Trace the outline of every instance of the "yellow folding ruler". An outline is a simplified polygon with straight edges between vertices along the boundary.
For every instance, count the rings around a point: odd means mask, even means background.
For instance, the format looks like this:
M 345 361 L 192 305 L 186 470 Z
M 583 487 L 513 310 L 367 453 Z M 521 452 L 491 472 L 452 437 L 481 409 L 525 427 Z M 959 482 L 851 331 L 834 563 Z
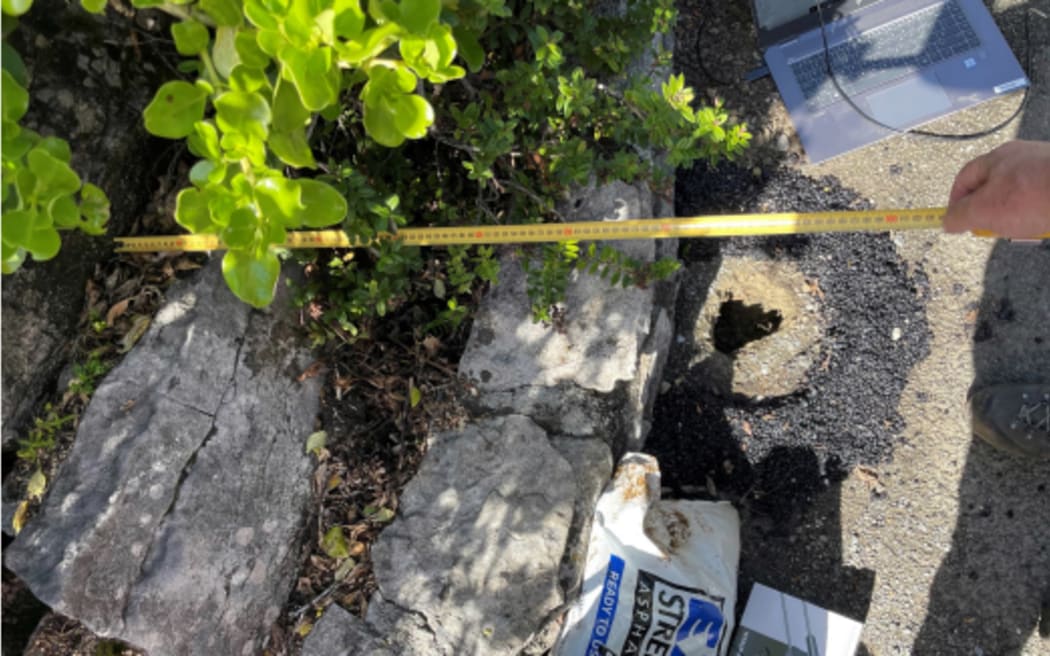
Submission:
M 494 226 L 405 228 L 393 233 L 383 233 L 375 239 L 395 239 L 406 244 L 418 246 L 527 243 L 575 240 L 611 240 L 776 235 L 829 232 L 850 232 L 940 228 L 945 208 L 911 209 L 724 215 L 608 221 L 593 221 Z M 206 251 L 224 249 L 219 235 L 199 234 L 193 235 L 119 237 L 117 252 Z M 372 243 L 354 239 L 339 230 L 289 232 L 283 248 L 350 248 L 366 246 Z

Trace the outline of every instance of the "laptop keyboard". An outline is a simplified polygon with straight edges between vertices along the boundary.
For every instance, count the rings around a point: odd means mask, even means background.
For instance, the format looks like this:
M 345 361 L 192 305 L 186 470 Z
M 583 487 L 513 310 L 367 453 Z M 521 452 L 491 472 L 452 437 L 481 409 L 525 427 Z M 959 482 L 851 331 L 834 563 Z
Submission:
M 976 33 L 955 1 L 950 0 L 941 5 L 935 5 L 865 32 L 828 50 L 828 61 L 842 90 L 851 97 L 903 77 L 928 66 L 975 48 L 980 43 Z M 839 100 L 840 96 L 826 71 L 824 50 L 790 64 L 810 108 L 816 110 Z

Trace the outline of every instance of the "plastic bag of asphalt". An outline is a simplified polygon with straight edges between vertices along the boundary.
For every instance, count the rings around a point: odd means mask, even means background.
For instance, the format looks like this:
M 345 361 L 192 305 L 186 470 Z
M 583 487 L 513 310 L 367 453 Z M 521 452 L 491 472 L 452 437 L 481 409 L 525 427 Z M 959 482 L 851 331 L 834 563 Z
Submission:
M 591 530 L 583 582 L 579 597 L 570 609 L 553 653 L 557 656 L 724 656 L 729 648 L 734 619 L 740 529 L 738 512 L 727 502 L 659 500 L 660 477 L 657 459 L 644 454 L 629 453 L 621 460 L 613 479 L 599 498 Z

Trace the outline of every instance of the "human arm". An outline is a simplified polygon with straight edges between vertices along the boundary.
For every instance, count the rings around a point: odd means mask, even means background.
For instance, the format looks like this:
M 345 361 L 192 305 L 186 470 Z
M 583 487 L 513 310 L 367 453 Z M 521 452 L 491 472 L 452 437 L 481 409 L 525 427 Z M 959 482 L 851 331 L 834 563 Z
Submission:
M 1007 143 L 969 162 L 957 174 L 950 193 L 948 208 L 944 218 L 944 227 L 947 232 L 986 231 L 1002 237 L 1017 239 L 1032 239 L 1050 235 L 1050 142 L 1016 140 Z

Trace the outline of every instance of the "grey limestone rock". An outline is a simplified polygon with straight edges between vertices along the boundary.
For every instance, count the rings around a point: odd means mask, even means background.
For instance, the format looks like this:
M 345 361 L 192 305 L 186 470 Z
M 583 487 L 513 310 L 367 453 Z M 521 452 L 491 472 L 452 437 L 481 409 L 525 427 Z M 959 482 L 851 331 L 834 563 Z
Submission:
M 547 612 L 563 603 L 558 572 L 566 547 L 577 489 L 571 465 L 551 446 L 544 431 L 527 417 L 513 415 L 480 421 L 457 432 L 436 436 L 421 469 L 403 493 L 398 520 L 382 533 L 373 550 L 374 567 L 383 599 L 406 615 L 423 619 L 438 654 L 511 654 L 519 650 Z M 387 636 L 405 645 L 409 639 L 395 632 Z M 382 626 L 370 610 L 369 624 Z M 388 616 L 394 608 L 380 606 Z
M 257 654 L 265 631 L 277 617 L 297 567 L 298 548 L 309 498 L 312 463 L 302 447 L 315 422 L 319 402 L 317 378 L 295 381 L 311 358 L 294 333 L 286 300 L 279 296 L 269 313 L 253 311 L 228 292 L 215 259 L 196 282 L 177 287 L 139 344 L 102 382 L 84 414 L 72 452 L 57 477 L 40 511 L 5 552 L 5 564 L 24 580 L 37 597 L 62 614 L 78 619 L 99 635 L 121 638 L 152 654 Z
M 31 77 L 31 103 L 22 124 L 44 135 L 66 138 L 72 150 L 72 166 L 83 180 L 97 185 L 107 193 L 111 203 L 110 234 L 124 234 L 142 212 L 168 162 L 157 158 L 167 145 L 147 134 L 140 113 L 168 74 L 162 54 L 151 48 L 132 48 L 133 33 L 126 18 L 114 12 L 94 16 L 77 5 L 55 0 L 38 0 L 4 43 L 11 42 L 23 57 Z M 84 303 L 85 283 L 97 264 L 113 256 L 110 241 L 77 233 L 65 233 L 60 255 L 44 263 L 27 262 L 16 274 L 3 276 L 2 315 L 2 440 L 5 447 L 29 425 L 40 401 L 68 361 L 68 348 L 75 335 Z M 166 31 L 153 24 L 146 28 L 164 36 Z
M 574 272 L 564 304 L 568 318 L 559 330 L 533 322 L 525 291 L 526 279 L 520 264 L 510 257 L 503 258 L 499 284 L 485 297 L 460 364 L 460 371 L 473 381 L 478 393 L 474 403 L 483 411 L 526 413 L 555 433 L 602 436 L 616 453 L 640 447 L 645 434 L 644 421 L 654 399 L 652 380 L 658 380 L 670 337 L 670 320 L 676 285 L 674 280 L 654 284 L 646 288 L 613 286 L 598 276 Z M 577 216 L 612 221 L 651 216 L 653 200 L 646 187 L 616 181 L 599 187 L 583 189 L 571 203 Z M 669 245 L 643 240 L 613 243 L 635 258 L 649 261 L 669 250 Z

